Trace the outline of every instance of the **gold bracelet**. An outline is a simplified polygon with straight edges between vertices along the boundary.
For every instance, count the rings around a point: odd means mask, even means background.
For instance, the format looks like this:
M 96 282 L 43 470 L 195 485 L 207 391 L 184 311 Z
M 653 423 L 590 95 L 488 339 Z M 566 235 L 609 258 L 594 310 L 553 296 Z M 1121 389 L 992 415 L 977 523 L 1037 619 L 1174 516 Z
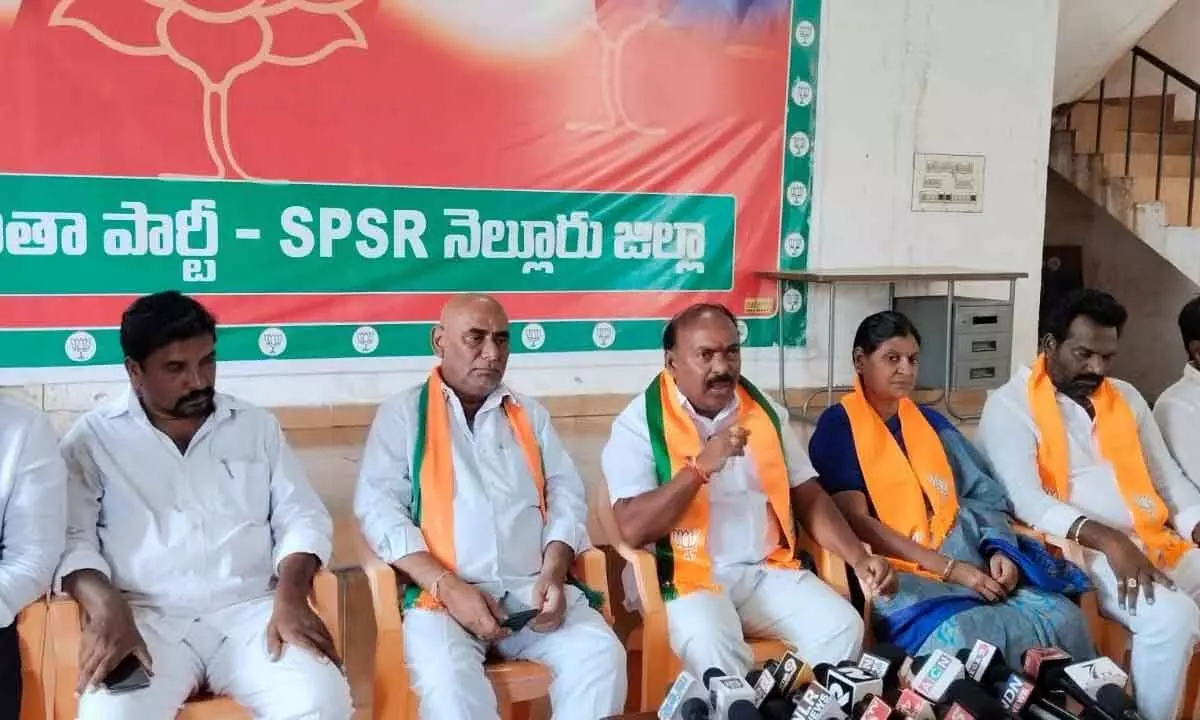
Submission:
M 941 575 L 940 580 L 943 582 L 947 582 L 956 565 L 956 561 L 952 558 L 949 558 L 945 569 Z
M 442 579 L 451 574 L 451 570 L 445 570 L 430 584 L 430 595 L 435 601 L 440 602 L 438 587 Z

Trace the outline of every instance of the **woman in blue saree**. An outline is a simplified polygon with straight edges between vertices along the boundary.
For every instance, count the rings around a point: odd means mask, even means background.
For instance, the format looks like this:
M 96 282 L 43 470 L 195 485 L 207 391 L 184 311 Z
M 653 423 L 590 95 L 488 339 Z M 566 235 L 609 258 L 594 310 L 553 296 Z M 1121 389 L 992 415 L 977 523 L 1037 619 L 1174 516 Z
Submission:
M 888 310 L 863 320 L 854 339 L 853 360 L 858 378 L 854 392 L 822 414 L 810 442 L 810 454 L 822 484 L 837 503 L 860 538 L 878 554 L 889 557 L 898 572 L 899 590 L 894 596 L 874 599 L 872 623 L 877 640 L 897 644 L 913 657 L 939 649 L 953 654 L 981 639 L 997 647 L 1012 667 L 1020 667 L 1022 653 L 1030 647 L 1060 647 L 1079 661 L 1096 656 L 1085 618 L 1070 598 L 1088 589 L 1086 576 L 1076 567 L 1052 557 L 1043 545 L 1013 532 L 1010 501 L 978 452 L 946 418 L 932 409 L 917 406 L 909 397 L 915 385 L 921 338 L 908 317 Z

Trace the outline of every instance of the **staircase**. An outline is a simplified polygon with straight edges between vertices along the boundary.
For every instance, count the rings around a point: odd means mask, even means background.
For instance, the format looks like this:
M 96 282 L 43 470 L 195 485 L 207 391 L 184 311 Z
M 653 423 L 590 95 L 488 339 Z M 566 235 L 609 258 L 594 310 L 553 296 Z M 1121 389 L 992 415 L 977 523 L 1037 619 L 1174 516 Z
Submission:
M 1200 280 L 1200 109 L 1200 84 L 1140 47 L 1130 53 L 1134 77 L 1162 79 L 1159 94 L 1106 97 L 1103 81 L 1090 98 L 1063 107 L 1057 112 L 1051 150 L 1051 166 L 1194 281 Z M 1180 119 L 1176 103 L 1185 105 L 1187 119 Z M 1145 84 L 1130 83 L 1135 89 Z

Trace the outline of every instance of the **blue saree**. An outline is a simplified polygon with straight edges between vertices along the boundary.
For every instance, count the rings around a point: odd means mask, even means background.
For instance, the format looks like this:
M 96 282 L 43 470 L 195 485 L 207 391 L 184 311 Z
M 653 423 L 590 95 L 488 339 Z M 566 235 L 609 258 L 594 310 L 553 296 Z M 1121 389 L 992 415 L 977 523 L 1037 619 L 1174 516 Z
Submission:
M 990 603 L 971 589 L 903 572 L 898 573 L 899 589 L 891 598 L 874 598 L 872 623 L 877 639 L 899 645 L 912 657 L 939 649 L 954 654 L 961 648 L 970 648 L 977 638 L 999 647 L 1010 666 L 1019 667 L 1022 653 L 1030 647 L 1052 646 L 1062 648 L 1079 660 L 1096 656 L 1083 613 L 1071 599 L 1090 589 L 1086 575 L 1078 567 L 1052 556 L 1042 544 L 1012 532 L 1011 504 L 1002 486 L 991 475 L 985 460 L 951 423 L 936 411 L 922 407 L 921 412 L 939 436 L 954 474 L 960 509 L 954 526 L 939 549 L 942 554 L 987 571 L 987 559 L 995 552 L 1003 553 L 1019 567 L 1021 578 L 1016 590 L 1000 603 Z M 810 455 L 822 486 L 830 495 L 856 490 L 866 495 L 873 515 L 876 498 L 869 497 L 858 460 L 848 414 L 839 404 L 822 413 L 810 442 Z M 886 421 L 887 427 L 903 450 L 898 417 Z

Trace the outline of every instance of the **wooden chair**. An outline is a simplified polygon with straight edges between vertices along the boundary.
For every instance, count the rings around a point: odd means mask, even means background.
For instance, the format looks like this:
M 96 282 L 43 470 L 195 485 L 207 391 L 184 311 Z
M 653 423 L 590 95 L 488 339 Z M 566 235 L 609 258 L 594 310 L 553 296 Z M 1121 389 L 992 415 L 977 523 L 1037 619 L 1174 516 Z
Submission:
M 415 720 L 418 716 L 419 698 L 412 688 L 404 658 L 403 631 L 398 584 L 399 578 L 394 569 L 375 555 L 360 533 L 356 533 L 357 551 L 370 588 L 377 633 L 374 659 L 372 713 L 373 720 Z M 528 703 L 548 696 L 551 679 L 550 669 L 537 663 L 526 661 L 489 661 L 485 665 L 486 674 L 496 693 L 501 717 L 505 720 L 528 717 Z M 605 602 L 600 612 L 611 626 L 613 620 L 604 553 L 592 548 L 577 556 L 573 569 L 576 577 L 591 588 L 603 594 Z
M 626 645 L 630 660 L 631 674 L 636 673 L 640 680 L 640 698 L 636 699 L 636 709 L 645 712 L 652 711 L 660 705 L 675 676 L 681 671 L 682 663 L 670 648 L 666 608 L 659 586 L 655 559 L 648 550 L 630 550 L 632 556 L 621 553 L 633 569 L 641 613 L 641 625 L 630 633 Z M 816 564 L 815 570 L 823 580 L 849 600 L 850 594 L 847 570 L 843 561 L 835 555 L 811 541 L 803 532 L 798 531 L 797 538 L 801 547 L 809 552 Z M 746 642 L 751 648 L 754 664 L 759 664 L 770 658 L 777 658 L 789 649 L 784 643 L 775 639 L 747 637 Z M 870 611 L 869 604 L 864 614 L 869 618 Z
M 81 620 L 78 606 L 72 598 L 64 596 L 51 599 L 48 610 L 49 644 L 46 655 L 46 674 L 53 676 L 53 716 L 46 714 L 47 720 L 75 720 L 77 709 L 77 700 L 74 695 L 78 671 L 78 658 L 81 639 Z M 339 654 L 343 652 L 339 620 L 340 604 L 340 591 L 337 577 L 328 570 L 323 570 L 315 577 L 312 598 L 313 607 L 329 629 Z M 250 720 L 251 716 L 247 710 L 230 698 L 202 692 L 189 699 L 176 716 L 181 720 Z
M 48 614 L 47 605 L 44 598 L 40 598 L 18 613 L 16 624 L 20 649 L 22 691 L 20 715 L 21 720 L 44 720 L 49 718 L 48 710 L 51 706 L 53 689 L 53 682 L 46 675 L 45 663 Z

